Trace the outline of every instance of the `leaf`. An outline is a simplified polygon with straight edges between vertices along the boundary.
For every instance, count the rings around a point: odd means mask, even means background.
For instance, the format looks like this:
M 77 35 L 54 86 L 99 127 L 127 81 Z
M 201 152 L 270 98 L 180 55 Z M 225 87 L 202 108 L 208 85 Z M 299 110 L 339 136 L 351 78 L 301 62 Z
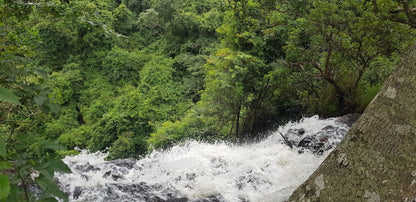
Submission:
M 15 96 L 12 92 L 5 88 L 0 86 L 0 99 L 5 101 L 8 102 L 19 105 L 20 104 L 18 100 L 17 96 Z
M 46 71 L 42 69 L 38 68 L 36 70 L 35 68 L 35 73 L 39 76 L 44 79 L 47 79 L 48 78 L 47 75 Z
M 43 197 L 38 201 L 47 202 L 57 202 L 59 201 L 55 199 L 57 198 L 51 197 L 45 196 L 47 197 Z
M 60 110 L 58 104 L 57 104 L 53 102 L 49 102 L 49 104 L 48 102 L 50 110 L 54 113 L 59 113 Z
M 53 169 L 54 171 L 58 171 L 67 173 L 71 173 L 71 171 L 69 167 L 60 159 L 54 159 L 49 161 L 43 166 L 41 167 Z
M 59 108 L 58 104 L 55 103 L 49 100 L 45 97 L 46 100 L 43 101 L 41 97 L 39 101 L 39 103 L 38 103 L 37 103 L 42 111 L 46 113 L 52 112 L 55 113 L 59 113 L 60 108 Z M 42 103 L 40 106 L 39 104 L 41 101 Z
M 59 189 L 58 185 L 54 183 L 53 179 L 49 179 L 42 175 L 39 177 L 35 179 L 36 183 L 44 189 L 44 193 L 52 195 L 58 197 L 62 199 L 68 200 L 68 196 Z
M 18 197 L 22 195 L 19 192 L 19 190 L 15 185 L 11 184 L 10 192 L 7 199 L 9 199 L 6 201 L 19 201 L 20 198 Z
M 39 95 L 41 96 L 38 96 L 34 97 L 34 102 L 39 106 L 41 106 L 47 99 L 47 97 L 45 96 Z
M 66 150 L 66 147 L 60 144 L 53 141 L 45 140 L 39 142 L 39 147 L 41 148 L 50 149 L 55 151 L 62 150 Z
M 6 143 L 4 139 L 2 138 L 0 138 L 0 157 L 1 157 L 5 158 L 7 154 L 6 145 Z
M 0 164 L 0 172 L 1 172 L 12 167 L 12 164 L 10 162 L 6 161 L 1 161 Z
M 4 175 L 0 175 L 0 199 L 6 199 L 8 196 L 10 192 L 10 188 L 8 176 Z
M 48 168 L 43 168 L 45 169 L 41 169 L 40 168 L 39 173 L 43 175 L 42 176 L 50 180 L 52 180 L 54 176 L 54 174 L 53 170 Z

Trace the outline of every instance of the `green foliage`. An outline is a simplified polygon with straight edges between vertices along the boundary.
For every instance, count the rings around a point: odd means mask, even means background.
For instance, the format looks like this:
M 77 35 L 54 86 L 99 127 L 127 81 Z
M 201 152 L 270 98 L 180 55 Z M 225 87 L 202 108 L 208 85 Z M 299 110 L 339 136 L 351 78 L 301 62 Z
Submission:
M 76 147 L 80 148 L 84 148 L 88 147 L 87 142 L 91 135 L 91 131 L 93 130 L 92 126 L 86 125 L 82 125 L 80 126 L 75 128 L 75 127 L 71 129 L 65 129 L 67 130 L 61 132 L 59 137 L 58 140 L 59 142 L 67 147 L 72 149 Z
M 3 134 L 0 135 L 1 152 L 0 159 L 0 171 L 6 175 L 1 175 L 0 189 L 4 194 L 1 199 L 18 200 L 35 200 L 35 194 L 31 193 L 28 186 L 34 182 L 43 188 L 42 194 L 38 199 L 44 199 L 52 197 L 58 197 L 62 199 L 67 199 L 67 197 L 64 193 L 60 191 L 58 187 L 53 180 L 54 172 L 70 172 L 69 168 L 58 158 L 55 152 L 66 148 L 52 141 L 40 140 L 38 135 L 29 132 L 25 132 L 22 134 L 14 134 L 13 131 L 9 137 Z
M 109 149 L 109 156 L 106 158 L 109 160 L 121 158 L 136 157 L 138 157 L 138 155 L 143 154 L 147 152 L 147 148 L 146 137 L 138 136 L 135 137 L 134 133 L 130 131 L 126 131 L 119 135 L 117 140 L 113 143 Z
M 192 100 L 195 103 L 200 100 L 200 92 L 204 87 L 204 78 L 205 76 L 204 65 L 206 62 L 206 57 L 200 55 L 196 56 L 188 54 L 181 54 L 176 57 L 172 66 L 174 71 L 172 72 L 174 80 L 178 82 L 182 85 L 183 92 L 185 97 Z
M 200 18 L 194 17 L 202 22 L 205 18 L 217 12 L 223 13 L 215 26 L 222 43 L 222 48 L 216 48 L 216 57 L 210 56 L 205 71 L 204 87 L 201 92 L 202 97 L 194 108 L 202 116 L 188 115 L 177 121 L 170 121 L 158 126 L 156 131 L 149 140 L 152 147 L 163 148 L 187 138 L 202 138 L 211 134 L 218 138 L 231 138 L 247 134 L 257 130 L 256 125 L 273 125 L 272 120 L 277 122 L 295 117 L 303 113 L 319 113 L 324 116 L 328 116 L 363 110 L 394 66 L 396 55 L 409 46 L 414 33 L 406 27 L 381 18 L 374 11 L 374 4 L 357 1 L 331 2 L 325 1 L 265 1 L 224 1 L 221 9 L 211 9 Z M 196 29 L 191 19 L 184 18 L 172 18 L 170 23 L 180 22 L 188 25 L 178 24 L 192 31 Z M 175 65 L 181 76 L 187 75 L 185 69 L 188 65 L 180 60 L 188 59 L 178 54 Z M 168 6 L 168 2 L 152 1 L 163 8 L 154 7 L 174 14 L 179 3 Z M 198 131 L 196 136 L 189 135 L 191 130 Z M 185 37 L 186 33 L 174 32 Z M 211 29 L 202 25 L 201 29 Z M 389 63 L 380 65 L 383 60 Z
M 147 117 L 148 121 L 174 120 L 181 116 L 188 108 L 190 102 L 183 97 L 182 92 L 183 92 L 182 87 L 175 82 L 172 74 L 173 72 L 172 66 L 173 60 L 160 58 L 151 61 L 144 66 L 141 72 L 141 82 L 139 85 L 140 92 L 145 95 L 143 98 L 143 103 L 141 108 L 143 117 Z
M 163 31 L 164 26 L 163 25 L 163 21 L 164 20 L 159 17 L 159 12 L 158 12 L 152 8 L 151 8 L 139 14 L 138 23 L 139 33 L 145 36 L 145 39 L 147 39 L 153 41 L 150 37 L 155 37 L 161 35 Z M 146 41 L 142 42 L 146 44 Z
M 244 51 L 258 57 L 262 58 L 267 63 L 283 57 L 284 53 L 283 47 L 285 43 L 285 29 L 282 25 L 286 24 L 285 17 L 282 13 L 275 9 L 278 6 L 272 1 L 267 1 L 238 0 L 234 1 L 227 1 L 225 13 L 226 15 L 224 22 L 217 30 L 221 35 L 222 41 L 226 46 L 235 50 Z
M 7 199 L 9 194 L 10 194 L 10 189 L 9 180 L 8 176 L 4 175 L 0 175 L 0 199 L 3 200 Z
M 66 148 L 42 135 L 43 123 L 59 111 L 57 104 L 50 98 L 51 92 L 47 90 L 45 85 L 47 78 L 45 71 L 35 66 L 41 62 L 35 58 L 34 44 L 39 42 L 38 32 L 34 27 L 40 19 L 48 19 L 51 8 L 45 4 L 41 9 L 31 4 L 9 1 L 2 1 L 0 8 L 2 15 L 1 21 L 2 27 L 0 38 L 2 42 L 0 46 L 0 59 L 1 63 L 0 80 L 1 89 L 0 94 L 0 170 L 0 199 L 7 201 L 28 201 L 52 199 L 56 201 L 56 197 L 67 201 L 67 196 L 59 190 L 53 179 L 54 171 L 70 172 L 69 169 L 55 152 Z M 28 188 L 32 184 L 37 184 L 44 190 L 40 195 L 36 195 Z M 38 4 L 42 5 L 46 2 L 42 1 Z
M 186 124 L 182 121 L 181 122 L 177 121 L 174 123 L 170 121 L 168 121 L 161 124 L 158 129 L 157 132 L 151 134 L 151 139 L 150 137 L 148 141 L 152 150 L 153 149 L 167 148 L 179 142 L 187 137 L 185 128 Z
M 13 104 L 19 104 L 18 98 L 10 91 L 7 89 L 0 86 L 0 99 L 4 101 L 9 102 Z
M 194 54 L 200 54 L 204 51 L 205 47 L 209 47 L 218 41 L 215 35 L 215 29 L 221 24 L 223 17 L 222 13 L 218 11 L 218 6 L 221 1 L 216 0 L 212 0 L 204 2 L 192 0 L 168 1 L 152 0 L 150 3 L 151 8 L 140 14 L 138 26 L 141 34 L 140 39 L 144 44 L 148 44 L 148 42 L 155 42 L 156 48 L 163 51 L 163 53 L 173 57 L 180 54 L 185 50 L 182 47 L 183 44 L 194 44 L 193 48 L 188 51 Z M 209 18 L 210 22 L 206 23 Z
M 357 91 L 363 81 L 363 76 L 370 68 L 377 58 L 385 57 L 388 61 L 392 54 L 403 51 L 401 47 L 407 47 L 414 36 L 414 32 L 407 27 L 393 22 L 380 19 L 374 11 L 374 4 L 362 1 L 341 1 L 337 2 L 319 1 L 313 1 L 310 11 L 305 17 L 294 20 L 293 24 L 297 25 L 289 30 L 290 35 L 288 43 L 286 47 L 287 53 L 286 58 L 289 62 L 289 65 L 310 76 L 327 82 L 327 84 L 322 83 L 321 92 L 333 92 L 338 112 L 343 113 L 351 112 L 364 107 L 356 102 L 359 95 Z M 325 100 L 331 94 L 325 94 Z M 329 87 L 333 89 L 324 89 Z M 387 65 L 381 68 L 388 67 Z M 379 70 L 383 72 L 386 70 Z
M 189 110 L 187 114 L 180 120 L 174 121 L 176 122 L 168 121 L 164 122 L 156 126 L 157 130 L 151 134 L 151 137 L 147 141 L 150 149 L 165 149 L 181 142 L 187 139 L 192 139 L 215 142 L 219 138 L 215 132 L 213 126 L 212 118 L 206 117 L 199 112 L 194 109 Z
M 42 53 L 38 55 L 41 55 L 42 59 L 40 61 L 41 64 L 49 65 L 52 67 L 62 68 L 62 66 L 69 57 L 69 54 L 71 50 L 69 47 L 73 37 L 70 34 L 71 30 L 66 27 L 62 22 L 57 24 L 48 24 L 40 25 L 39 30 L 39 36 L 42 42 L 42 43 L 38 44 L 38 49 Z
M 152 149 L 167 148 L 186 139 L 213 141 L 220 139 L 235 141 L 256 138 L 258 133 L 278 123 L 304 115 L 317 113 L 323 117 L 361 111 L 365 108 L 415 37 L 413 14 L 404 12 L 407 5 L 414 6 L 415 2 L 378 0 L 374 1 L 349 0 L 345 1 L 219 0 L 113 0 L 39 1 L 31 3 L 0 0 L 1 23 L 0 38 L 0 191 L 0 198 L 14 201 L 35 199 L 27 188 L 28 183 L 37 183 L 45 190 L 41 200 L 52 200 L 52 195 L 66 199 L 53 182 L 53 171 L 68 171 L 58 159 L 76 150 L 62 151 L 56 140 L 70 150 L 77 147 L 94 151 L 109 149 L 109 159 L 133 157 L 138 158 Z
M 145 64 L 140 72 L 140 82 L 137 87 L 130 85 L 123 86 L 119 95 L 114 101 L 114 105 L 104 114 L 99 119 L 95 126 L 87 147 L 93 150 L 101 150 L 109 147 L 109 158 L 131 157 L 132 156 L 137 157 L 147 152 L 146 140 L 154 129 L 154 123 L 178 119 L 188 109 L 189 103 L 182 94 L 182 90 L 179 85 L 175 82 L 172 73 L 172 59 L 156 58 Z M 86 117 L 87 123 L 90 118 Z
M 137 16 L 138 15 L 142 12 L 149 8 L 149 0 L 123 0 L 123 2 L 127 7 L 130 10 Z
M 127 81 L 132 82 L 137 84 L 140 79 L 139 74 L 140 70 L 147 61 L 149 57 L 139 52 L 130 52 L 126 50 L 122 49 L 118 47 L 114 47 L 111 51 L 108 51 L 102 63 L 102 68 L 106 77 L 109 78 L 112 83 Z
M 267 84 L 267 80 L 264 79 L 265 74 L 269 71 L 268 66 L 264 65 L 260 59 L 241 52 L 234 52 L 228 49 L 218 50 L 217 57 L 210 59 L 206 66 L 205 88 L 198 106 L 202 109 L 205 116 L 214 118 L 215 121 L 212 122 L 215 133 L 221 136 L 232 136 L 239 137 L 239 133 L 246 133 L 251 130 L 254 118 L 259 115 L 254 112 L 256 108 L 261 105 L 262 90 Z
M 47 123 L 45 123 L 44 136 L 50 138 L 54 139 L 58 138 L 61 134 L 70 129 L 78 126 L 77 117 L 78 114 L 74 108 L 68 108 L 70 107 L 66 108 L 62 108 L 59 118 L 54 120 Z M 65 126 L 65 128 L 63 127 L 61 126 Z
M 114 19 L 113 23 L 115 31 L 122 34 L 127 35 L 128 35 L 131 33 L 133 26 L 134 23 L 133 18 L 133 13 L 127 8 L 125 4 L 121 3 L 113 12 Z
M 82 86 L 83 78 L 80 70 L 67 70 L 65 69 L 59 72 L 53 72 L 50 77 L 47 84 L 51 87 L 49 87 L 53 93 L 51 96 L 54 98 L 55 102 L 61 105 L 66 105 L 74 101 L 78 100 L 79 96 L 79 90 Z M 68 65 L 65 66 L 68 67 Z

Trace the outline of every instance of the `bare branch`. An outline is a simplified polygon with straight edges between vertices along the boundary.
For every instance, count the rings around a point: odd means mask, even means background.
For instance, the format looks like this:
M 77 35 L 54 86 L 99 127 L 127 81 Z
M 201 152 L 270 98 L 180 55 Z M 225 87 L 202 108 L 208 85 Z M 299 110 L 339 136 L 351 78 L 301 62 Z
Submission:
M 390 11 L 390 13 L 394 13 L 405 12 L 406 10 L 402 7 L 399 6 L 396 10 L 392 11 Z M 412 12 L 410 13 L 416 12 L 416 8 L 409 8 L 408 12 Z
M 323 77 L 323 73 L 321 67 L 320 69 L 320 64 L 316 62 L 309 62 L 299 63 L 295 63 L 284 61 L 283 62 L 290 66 L 294 66 L 299 67 L 302 71 L 304 73 L 309 76 L 310 76 L 314 77 L 319 78 Z M 307 64 L 311 65 L 321 73 L 319 74 L 313 74 L 307 71 L 304 66 L 306 64 Z

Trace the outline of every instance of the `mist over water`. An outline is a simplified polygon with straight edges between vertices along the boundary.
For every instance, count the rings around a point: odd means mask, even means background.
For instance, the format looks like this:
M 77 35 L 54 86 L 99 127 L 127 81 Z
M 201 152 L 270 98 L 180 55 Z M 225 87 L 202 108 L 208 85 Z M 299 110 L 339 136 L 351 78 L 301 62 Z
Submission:
M 83 150 L 79 155 L 66 157 L 64 161 L 71 169 L 73 173 L 68 174 L 56 173 L 61 189 L 68 194 L 70 201 L 162 201 L 181 198 L 190 201 L 282 201 L 287 200 L 291 193 L 302 183 L 306 180 L 325 158 L 330 151 L 324 151 L 322 155 L 313 154 L 309 149 L 292 148 L 285 144 L 289 139 L 295 146 L 306 137 L 316 134 L 323 134 L 327 139 L 326 146 L 336 145 L 349 129 L 348 125 L 336 121 L 336 118 L 321 120 L 316 116 L 293 123 L 288 123 L 263 140 L 255 143 L 240 145 L 221 143 L 211 144 L 194 141 L 189 141 L 165 151 L 156 151 L 139 160 L 130 159 L 111 161 L 103 161 L 107 154 L 99 152 L 93 154 Z M 322 132 L 324 128 L 331 128 Z M 305 132 L 298 133 L 299 129 Z M 285 136 L 286 140 L 281 136 Z

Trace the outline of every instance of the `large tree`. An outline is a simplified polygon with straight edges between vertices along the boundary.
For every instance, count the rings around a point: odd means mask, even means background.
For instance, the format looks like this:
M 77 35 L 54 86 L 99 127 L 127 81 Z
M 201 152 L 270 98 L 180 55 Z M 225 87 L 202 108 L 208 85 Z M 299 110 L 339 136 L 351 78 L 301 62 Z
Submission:
M 401 54 L 412 44 L 408 42 L 415 36 L 409 26 L 383 19 L 374 10 L 376 6 L 366 1 L 357 0 L 341 1 L 314 0 L 309 6 L 310 10 L 303 18 L 298 18 L 292 22 L 295 26 L 289 30 L 289 38 L 286 48 L 286 62 L 292 67 L 314 79 L 320 88 L 319 93 L 322 94 L 332 88 L 336 104 L 336 114 L 343 114 L 354 111 L 361 111 L 368 102 L 362 103 L 360 99 L 365 94 L 364 89 L 378 86 L 385 77 L 378 79 L 368 79 L 368 73 L 376 71 L 380 72 L 390 69 L 388 65 L 378 66 L 378 60 L 392 60 L 397 54 Z
M 416 45 L 413 45 L 387 81 L 356 123 L 340 144 L 310 177 L 307 181 L 296 190 L 291 197 L 289 201 L 413 201 L 416 197 L 416 114 Z

